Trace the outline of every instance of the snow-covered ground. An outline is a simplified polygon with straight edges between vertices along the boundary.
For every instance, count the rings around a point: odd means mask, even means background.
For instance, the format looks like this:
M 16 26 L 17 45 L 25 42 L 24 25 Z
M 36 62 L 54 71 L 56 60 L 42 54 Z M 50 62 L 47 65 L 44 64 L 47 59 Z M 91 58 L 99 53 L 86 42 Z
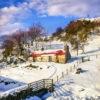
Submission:
M 77 56 L 75 56 L 75 52 L 72 52 L 72 55 L 73 59 L 72 59 L 66 64 L 59 64 L 52 62 L 33 62 L 32 64 L 40 67 L 36 68 L 33 68 L 25 67 L 30 64 L 29 62 L 23 63 L 25 64 L 21 64 L 17 65 L 20 67 L 6 67 L 2 69 L 0 69 L 0 94 L 9 90 L 16 88 L 20 86 L 23 86 L 31 82 L 37 81 L 41 79 L 45 79 L 49 78 L 54 79 L 55 85 L 55 90 L 52 94 L 46 95 L 46 99 L 49 100 L 67 100 L 67 98 L 79 98 L 88 97 L 92 96 L 95 97 L 100 96 L 100 58 L 100 36 L 94 36 L 96 37 L 92 39 L 94 40 L 89 40 L 88 44 L 85 47 L 86 54 L 84 55 L 80 53 L 79 57 L 82 56 L 93 55 L 97 54 L 98 55 L 97 59 L 94 55 L 90 61 L 78 64 L 78 67 L 81 67 L 84 71 L 83 73 L 79 74 L 75 74 L 75 72 L 69 72 L 69 74 L 67 75 L 65 75 L 67 71 L 70 71 L 71 66 L 75 65 L 73 64 L 77 65 L 77 59 L 73 58 Z M 65 76 L 57 82 L 57 75 L 59 79 L 62 75 L 62 71 Z M 34 100 L 32 96 L 30 100 Z M 28 100 L 27 98 L 26 100 Z M 77 100 L 79 99 L 75 99 Z
M 86 54 L 84 54 L 84 55 L 80 53 L 79 57 L 81 56 L 85 56 L 89 55 L 90 57 L 90 61 L 89 61 L 82 63 L 78 64 L 78 67 L 81 68 L 82 68 L 83 72 L 79 74 L 75 74 L 75 72 L 71 73 L 70 73 L 63 78 L 57 82 L 55 84 L 55 90 L 54 92 L 50 94 L 50 93 L 44 96 L 45 99 L 48 100 L 73 100 L 71 99 L 76 100 L 100 100 L 100 36 L 95 36 L 91 41 L 90 39 L 88 43 L 85 47 Z M 96 53 L 97 57 L 92 55 L 95 55 Z
M 62 78 L 57 82 L 55 84 L 55 89 L 53 93 L 49 93 L 45 95 L 44 95 L 42 99 L 49 100 L 100 100 L 100 36 L 95 36 L 93 40 L 89 40 L 88 44 L 85 47 L 86 54 L 82 55 L 80 51 L 79 57 L 81 56 L 85 56 L 89 55 L 90 57 L 90 61 L 89 61 L 82 63 L 78 64 L 79 69 L 80 68 L 82 68 L 83 72 L 79 74 L 75 74 L 75 72 L 72 72 L 67 75 L 64 76 L 64 78 Z M 65 65 L 69 67 L 72 66 L 74 64 L 76 64 L 77 66 L 76 62 L 69 62 L 69 63 Z M 59 73 L 60 73 L 59 69 L 57 69 L 58 72 L 53 77 Z M 62 67 L 63 65 L 58 64 L 57 66 Z M 74 55 L 75 57 L 75 53 L 74 51 Z M 56 66 L 55 64 L 52 65 Z M 31 98 L 27 99 L 30 100 L 30 99 Z M 33 100 L 35 100 L 34 98 Z M 95 56 L 96 55 L 98 56 Z
M 83 69 L 83 72 L 79 74 L 71 73 L 70 74 L 65 76 L 65 77 L 55 84 L 55 91 L 45 100 L 67 100 L 69 97 L 69 100 L 73 98 L 73 99 L 77 100 L 81 100 L 83 98 L 86 100 L 86 98 L 92 97 L 96 98 L 98 97 L 99 99 L 98 99 L 96 100 L 100 100 L 100 99 L 99 97 L 100 97 L 100 58 L 98 59 L 96 59 L 93 61 L 86 62 L 79 65 L 79 67 Z M 91 100 L 90 98 L 89 100 Z
M 45 79 L 54 78 L 56 82 L 56 79 L 57 75 L 60 76 L 62 75 L 62 72 L 66 72 L 66 69 L 69 68 L 70 65 L 68 64 L 59 64 L 51 62 L 52 63 L 46 62 L 33 62 L 32 64 L 40 67 L 36 68 L 32 68 L 28 67 L 25 66 L 30 65 L 30 64 L 28 61 L 27 63 L 21 64 L 20 63 L 19 67 L 6 67 L 0 70 L 0 93 L 4 92 L 10 89 L 15 88 L 19 86 L 21 86 L 27 84 L 31 82 L 33 82 L 37 81 L 41 79 Z M 9 82 L 8 83 L 8 84 L 5 83 Z

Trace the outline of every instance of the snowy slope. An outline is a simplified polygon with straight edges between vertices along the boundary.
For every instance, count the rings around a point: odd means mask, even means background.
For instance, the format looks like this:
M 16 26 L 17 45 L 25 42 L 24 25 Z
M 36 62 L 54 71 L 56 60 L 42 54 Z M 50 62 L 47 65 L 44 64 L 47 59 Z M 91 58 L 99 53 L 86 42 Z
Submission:
M 100 77 L 99 79 L 100 75 L 100 36 L 95 36 L 91 41 L 91 38 L 88 42 L 88 43 L 85 47 L 86 54 L 81 54 L 81 52 L 79 56 L 85 56 L 89 55 L 90 57 L 90 61 L 89 61 L 82 63 L 78 64 L 78 66 L 76 67 L 82 68 L 83 72 L 79 74 L 75 74 L 75 72 L 72 72 L 67 75 L 64 76 L 64 78 L 62 78 L 57 82 L 55 84 L 54 88 L 55 88 L 53 93 L 49 93 L 43 96 L 42 99 L 45 100 L 100 100 Z M 53 66 L 56 66 L 56 72 L 52 77 L 55 81 L 55 78 L 58 74 L 58 76 L 62 74 L 60 73 L 65 70 L 60 70 L 64 68 L 65 69 L 63 66 L 66 66 L 67 69 L 74 64 L 77 65 L 77 61 L 76 60 L 72 61 L 74 60 L 70 61 L 69 63 L 65 64 L 60 64 L 52 63 Z M 96 58 L 95 54 L 98 55 Z M 73 56 L 75 57 L 75 53 Z
M 91 60 L 93 61 L 91 61 L 85 62 L 78 65 L 78 67 L 80 67 L 85 71 L 82 73 L 77 75 L 77 74 L 74 73 L 76 72 L 70 73 L 64 77 L 65 78 L 59 80 L 59 82 L 55 83 L 55 89 L 54 93 L 50 94 L 50 98 L 49 95 L 47 96 L 46 97 L 47 100 L 66 100 L 66 98 L 82 98 L 93 96 L 94 97 L 100 96 L 100 78 L 99 80 L 100 74 L 100 55 L 97 59 L 94 55 Z M 0 76 L 5 78 L 3 78 L 3 79 L 8 82 L 10 81 L 12 83 L 5 86 L 5 84 L 1 82 L 0 85 L 0 93 L 6 92 L 5 91 L 9 93 L 10 89 L 14 89 L 13 90 L 19 86 L 23 86 L 31 82 L 37 81 L 41 79 L 44 79 L 49 78 L 54 79 L 54 82 L 57 81 L 57 76 L 60 78 L 62 76 L 62 72 L 66 73 L 66 69 L 69 70 L 71 66 L 75 65 L 73 64 L 77 65 L 77 59 L 74 58 L 66 64 L 59 64 L 51 62 L 33 62 L 32 64 L 40 67 L 36 68 L 33 68 L 25 67 L 31 63 L 27 62 L 23 64 L 17 65 L 20 67 L 11 68 L 13 67 L 8 67 L 0 70 Z M 86 54 L 80 54 L 79 56 L 93 55 L 97 54 L 99 55 L 100 53 L 100 36 L 96 36 L 92 39 L 94 40 L 89 40 L 88 43 L 85 48 Z M 77 57 L 75 53 L 76 52 L 72 53 L 72 57 Z M 15 82 L 17 84 L 12 84 Z M 75 99 L 77 100 L 79 99 Z
M 58 81 L 60 82 L 55 83 L 55 91 L 51 94 L 48 95 L 48 98 L 46 95 L 46 100 L 73 100 L 71 99 L 76 100 L 100 100 L 100 36 L 96 36 L 91 40 L 89 40 L 87 45 L 85 47 L 86 54 L 81 54 L 81 52 L 79 56 L 85 56 L 90 55 L 90 58 L 91 61 L 88 61 L 80 64 L 79 63 L 77 67 L 82 68 L 83 72 L 79 74 L 71 73 L 60 80 Z M 91 56 L 91 55 L 95 55 L 96 53 L 97 57 L 93 56 Z M 45 99 L 45 96 L 44 97 Z
M 98 65 L 100 69 L 100 67 L 98 63 L 100 60 L 100 58 L 93 61 L 91 61 L 84 63 L 80 64 L 79 67 L 81 67 L 84 71 L 83 73 L 79 74 L 72 73 L 66 76 L 61 80 L 55 84 L 55 91 L 51 94 L 52 95 L 45 100 L 65 100 L 69 98 L 69 99 L 73 98 L 74 100 L 76 97 L 76 100 L 81 100 L 83 98 L 85 99 L 91 97 L 95 98 L 99 98 L 98 100 L 100 99 L 99 97 L 100 95 L 100 70 L 98 70 Z

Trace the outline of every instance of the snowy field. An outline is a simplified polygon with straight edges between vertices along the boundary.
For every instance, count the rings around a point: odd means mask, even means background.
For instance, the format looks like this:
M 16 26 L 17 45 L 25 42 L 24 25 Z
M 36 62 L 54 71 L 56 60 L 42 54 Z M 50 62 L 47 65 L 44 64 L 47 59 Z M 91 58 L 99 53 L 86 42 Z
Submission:
M 26 64 L 22 64 L 18 66 L 20 67 L 13 67 L 15 68 L 9 67 L 2 69 L 1 68 L 0 75 L 0 93 L 3 92 L 4 92 L 10 89 L 15 88 L 19 86 L 21 86 L 27 84 L 31 82 L 37 81 L 41 79 L 42 79 L 56 78 L 57 74 L 59 76 L 61 76 L 62 72 L 67 71 L 64 69 L 70 68 L 67 66 L 71 66 L 68 64 L 58 64 L 51 62 L 53 63 L 45 62 L 36 62 L 32 64 L 38 66 L 38 68 L 33 68 L 27 67 L 27 65 L 31 64 L 27 62 Z
M 53 93 L 49 93 L 43 96 L 42 99 L 38 97 L 34 96 L 34 97 L 27 98 L 26 100 L 43 100 L 41 99 L 46 100 L 100 100 L 100 57 L 94 60 L 82 63 L 77 66 L 80 68 L 82 68 L 83 72 L 79 74 L 75 74 L 75 72 L 70 73 L 67 75 L 66 75 L 61 79 L 57 82 L 56 81 L 54 88 L 55 86 L 55 89 Z
M 82 55 L 80 51 L 79 57 L 82 56 L 93 55 L 97 54 L 98 55 L 97 59 L 94 55 L 90 60 L 92 61 L 90 61 L 78 64 L 78 67 L 82 68 L 83 72 L 84 73 L 79 74 L 75 74 L 75 72 L 71 72 L 67 75 L 65 75 L 61 80 L 60 78 L 59 82 L 56 82 L 55 85 L 55 90 L 52 94 L 48 94 L 45 96 L 43 97 L 47 100 L 67 100 L 67 98 L 76 98 L 75 100 L 81 100 L 77 98 L 80 98 L 91 97 L 91 96 L 96 97 L 100 96 L 100 58 L 100 36 L 94 36 L 96 37 L 92 40 L 89 40 L 88 44 L 85 47 L 86 54 Z M 17 65 L 20 67 L 5 67 L 4 69 L 0 69 L 0 95 L 5 92 L 18 87 L 21 86 L 23 86 L 31 82 L 37 81 L 41 79 L 45 79 L 52 78 L 54 79 L 54 82 L 57 81 L 57 76 L 60 77 L 62 76 L 62 72 L 66 73 L 66 71 L 70 70 L 71 66 L 75 65 L 73 64 L 77 65 L 77 60 L 75 54 L 77 53 L 73 52 L 72 51 L 72 55 L 73 59 L 72 59 L 66 64 L 59 64 L 51 62 L 33 62 L 32 65 L 35 65 L 39 67 L 35 68 L 31 68 L 26 66 L 31 64 L 28 62 L 21 64 Z M 36 96 L 35 99 L 33 99 L 33 97 L 32 96 L 31 99 L 27 99 L 25 100 L 36 100 Z M 100 99 L 96 99 L 99 100 L 100 100 Z
M 86 54 L 82 55 L 80 51 L 79 57 L 82 56 L 89 56 L 87 55 L 91 56 L 89 61 L 82 63 L 78 64 L 79 69 L 80 68 L 82 68 L 83 72 L 79 74 L 75 74 L 75 72 L 72 72 L 67 75 L 66 75 L 61 79 L 57 82 L 55 84 L 55 91 L 53 93 L 49 93 L 43 96 L 42 99 L 38 97 L 34 96 L 34 97 L 27 98 L 26 100 L 43 100 L 41 99 L 46 100 L 100 100 L 100 36 L 95 36 L 94 39 L 90 40 L 89 41 L 87 45 L 85 47 Z M 69 67 L 72 66 L 74 64 L 76 64 L 77 65 L 76 61 L 72 62 L 70 62 L 65 65 Z M 76 52 L 72 52 L 73 56 L 75 56 Z M 59 73 L 58 71 L 57 75 Z M 96 56 L 93 55 L 98 55 Z M 54 65 L 55 67 L 55 64 Z
M 58 82 L 55 85 L 55 89 L 54 93 L 50 94 L 50 98 L 49 96 L 46 100 L 67 100 L 69 97 L 69 100 L 73 99 L 78 100 L 80 100 L 84 98 L 84 100 L 86 100 L 86 98 L 96 98 L 94 99 L 99 98 L 96 100 L 100 100 L 100 59 L 96 59 L 93 61 L 91 61 L 80 64 L 79 67 L 82 68 L 83 72 L 79 74 L 71 73 L 70 74 L 66 76 Z M 89 99 L 87 100 L 92 100 L 90 99 Z
M 55 90 L 52 94 L 48 94 L 43 97 L 47 100 L 73 100 L 71 99 L 76 100 L 100 100 L 100 36 L 95 36 L 91 41 L 90 39 L 88 43 L 85 47 L 86 54 L 84 54 L 84 55 L 80 53 L 79 57 L 82 56 L 87 56 L 87 55 L 91 56 L 89 61 L 82 63 L 78 64 L 78 67 L 81 68 L 82 68 L 83 72 L 79 74 L 75 74 L 75 72 L 71 73 L 67 75 L 56 83 L 55 86 Z M 92 55 L 95 55 L 96 53 L 97 57 Z M 73 56 L 75 53 L 74 51 L 74 53 Z

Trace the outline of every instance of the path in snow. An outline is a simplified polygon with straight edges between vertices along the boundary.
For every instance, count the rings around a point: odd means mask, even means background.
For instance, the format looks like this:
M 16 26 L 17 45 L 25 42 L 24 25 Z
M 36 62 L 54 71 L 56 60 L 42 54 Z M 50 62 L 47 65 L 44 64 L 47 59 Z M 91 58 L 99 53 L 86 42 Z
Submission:
M 78 98 L 75 100 L 80 100 L 81 97 L 81 99 L 83 98 L 87 98 L 91 97 L 96 98 L 100 96 L 100 71 L 98 69 L 98 62 L 100 62 L 100 59 L 96 59 L 93 61 L 91 61 L 80 64 L 79 67 L 81 67 L 84 71 L 84 72 L 80 74 L 70 73 L 70 74 L 66 76 L 58 82 L 55 85 L 55 90 L 53 94 L 48 98 L 45 100 L 65 100 L 69 98 L 72 99 L 70 98 L 75 98 L 73 99 Z M 97 100 L 99 100 L 98 98 Z

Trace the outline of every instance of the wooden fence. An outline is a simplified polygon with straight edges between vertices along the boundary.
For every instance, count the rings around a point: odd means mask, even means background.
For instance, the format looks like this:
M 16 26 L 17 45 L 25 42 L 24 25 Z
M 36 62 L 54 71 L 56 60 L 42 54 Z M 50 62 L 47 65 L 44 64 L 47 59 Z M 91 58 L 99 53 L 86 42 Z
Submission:
M 82 57 L 81 56 L 79 61 L 78 59 L 78 63 L 82 63 L 88 61 L 94 60 L 95 59 L 100 58 L 100 54 L 95 54 L 93 55 L 87 55 Z
M 56 75 L 56 76 L 51 79 L 53 79 L 53 83 L 55 83 L 62 79 L 63 78 L 67 75 L 68 75 L 73 72 L 75 73 L 77 69 L 79 64 L 89 61 L 91 61 L 95 59 L 100 58 L 100 54 L 96 54 L 92 55 L 88 55 L 78 58 L 80 59 L 76 61 L 76 63 L 68 67 L 66 65 L 67 69 L 66 67 L 65 71 L 63 71 L 58 75 Z
M 53 82 L 54 84 L 59 81 L 67 75 L 68 75 L 73 72 L 76 72 L 74 71 L 78 68 L 77 67 L 75 64 L 71 66 L 68 67 L 70 68 L 66 68 L 65 71 L 63 71 L 51 79 L 53 79 Z
M 43 79 L 41 80 L 27 84 L 28 85 L 18 87 L 18 88 L 11 89 L 10 91 L 7 91 L 0 95 L 0 100 L 23 100 L 23 98 L 26 98 L 28 96 L 32 96 L 30 95 L 35 96 L 33 95 L 38 95 L 39 91 L 40 92 L 46 91 L 53 92 L 53 80 L 51 79 Z
M 52 91 L 53 91 L 53 79 L 41 79 L 43 80 L 36 81 L 28 84 L 28 87 L 33 89 L 33 91 L 37 91 L 44 88 L 49 90 Z

